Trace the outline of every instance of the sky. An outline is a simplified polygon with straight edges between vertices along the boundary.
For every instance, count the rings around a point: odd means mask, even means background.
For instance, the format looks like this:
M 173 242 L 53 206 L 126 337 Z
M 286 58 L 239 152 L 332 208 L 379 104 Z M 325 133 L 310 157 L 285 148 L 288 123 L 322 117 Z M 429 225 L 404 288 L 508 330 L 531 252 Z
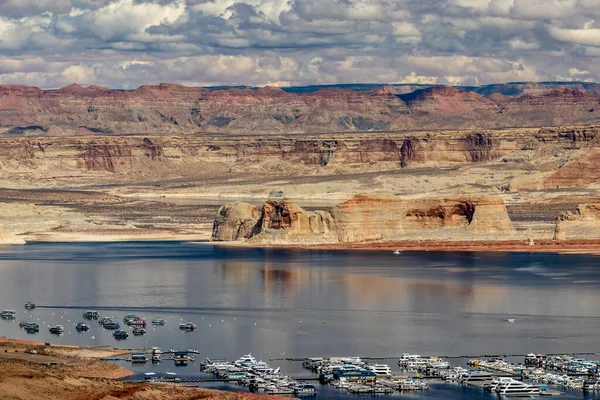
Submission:
M 523 81 L 557 80 L 566 81 L 600 81 L 600 0 L 0 0 L 0 84 L 21 84 L 53 89 L 73 83 L 129 89 L 145 84 L 168 82 L 196 86 L 225 85 L 278 86 L 347 83 L 411 83 L 469 85 Z

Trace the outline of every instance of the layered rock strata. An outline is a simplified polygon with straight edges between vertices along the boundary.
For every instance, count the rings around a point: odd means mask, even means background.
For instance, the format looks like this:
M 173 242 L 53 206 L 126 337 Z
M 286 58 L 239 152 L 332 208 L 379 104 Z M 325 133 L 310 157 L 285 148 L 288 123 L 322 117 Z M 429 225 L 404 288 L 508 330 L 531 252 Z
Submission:
M 256 218 L 253 206 L 243 203 L 230 203 L 220 208 L 214 222 L 212 241 L 224 241 L 250 239 L 255 242 L 338 242 L 343 243 L 392 240 L 420 237 L 442 239 L 478 239 L 512 234 L 514 229 L 502 199 L 495 196 L 477 196 L 465 198 L 408 200 L 392 196 L 371 196 L 359 195 L 333 208 L 331 212 L 321 211 L 306 211 L 286 197 L 280 202 L 268 201 L 263 205 L 260 217 Z M 250 234 L 250 224 L 254 224 Z
M 308 93 L 291 93 L 278 88 L 212 90 L 171 84 L 143 85 L 131 91 L 109 89 L 97 86 L 84 87 L 73 85 L 57 90 L 43 90 L 33 87 L 10 85 L 0 86 L 0 127 L 6 136 L 59 136 L 113 134 L 187 134 L 200 132 L 273 134 L 390 131 L 404 131 L 414 129 L 485 129 L 520 126 L 548 126 L 600 123 L 599 95 L 582 87 L 550 87 L 545 91 L 532 91 L 517 97 L 483 91 L 484 96 L 473 91 L 441 86 L 436 86 L 397 95 L 386 89 L 369 92 L 361 92 L 338 88 L 330 88 Z

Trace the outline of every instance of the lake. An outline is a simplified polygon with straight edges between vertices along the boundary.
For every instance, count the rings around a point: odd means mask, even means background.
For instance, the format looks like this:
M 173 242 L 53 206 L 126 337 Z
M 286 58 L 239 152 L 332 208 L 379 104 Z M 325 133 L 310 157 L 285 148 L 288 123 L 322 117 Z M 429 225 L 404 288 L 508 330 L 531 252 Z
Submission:
M 402 353 L 467 357 L 487 354 L 516 355 L 531 353 L 583 353 L 600 351 L 600 321 L 598 285 L 600 281 L 599 256 L 528 253 L 478 253 L 406 252 L 396 255 L 388 251 L 317 251 L 293 249 L 256 249 L 170 242 L 136 242 L 128 243 L 41 243 L 0 248 L 0 309 L 17 309 L 17 322 L 0 321 L 0 336 L 64 344 L 134 348 L 158 346 L 164 349 L 195 348 L 202 353 L 197 357 L 236 359 L 249 352 L 294 376 L 310 376 L 298 363 L 276 359 L 324 356 L 390 357 L 385 362 L 394 365 Z M 92 320 L 90 332 L 76 333 L 74 326 L 86 309 L 98 309 L 104 315 L 120 318 L 129 313 L 166 318 L 167 326 L 149 327 L 147 335 L 119 342 Z M 492 396 L 478 389 L 435 383 L 430 391 L 401 397 L 430 398 L 488 398 Z M 16 323 L 23 319 L 40 321 L 41 332 L 29 337 Z M 137 373 L 173 370 L 172 363 L 132 368 Z M 179 331 L 178 322 L 193 321 L 199 326 L 195 332 Z M 47 325 L 64 324 L 64 336 L 49 335 Z M 198 365 L 176 370 L 182 375 L 198 376 Z M 320 397 L 345 397 L 339 391 L 323 390 Z M 39 307 L 28 313 L 23 306 L 26 301 L 34 301 Z M 584 398 L 583 394 L 575 391 L 556 398 Z

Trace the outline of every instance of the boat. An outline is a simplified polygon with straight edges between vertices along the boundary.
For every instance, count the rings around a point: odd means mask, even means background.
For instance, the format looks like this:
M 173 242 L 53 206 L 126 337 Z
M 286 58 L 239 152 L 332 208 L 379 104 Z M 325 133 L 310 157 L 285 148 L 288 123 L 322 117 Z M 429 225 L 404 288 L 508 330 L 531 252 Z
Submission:
M 512 323 L 513 323 L 517 320 L 513 318 L 509 318 L 508 317 L 507 322 Z
M 497 377 L 492 380 L 490 384 L 485 384 L 483 387 L 485 391 L 495 392 L 498 387 L 503 384 L 513 381 L 514 381 L 514 379 L 509 377 Z
M 112 330 L 116 330 L 120 329 L 120 323 L 116 322 L 108 322 L 102 325 L 105 329 Z
M 293 391 L 295 395 L 316 395 L 317 393 L 316 387 L 314 385 L 306 384 L 302 384 L 294 386 Z
M 394 392 L 394 391 L 392 388 L 380 385 L 374 387 L 372 393 L 375 394 L 390 394 Z
M 180 323 L 179 325 L 179 330 L 192 331 L 198 328 L 197 327 L 193 322 L 189 322 L 185 323 Z
M 76 326 L 76 330 L 79 332 L 88 331 L 90 328 L 90 326 L 82 322 L 78 322 Z
M 16 317 L 16 311 L 12 310 L 3 310 L 0 314 L 0 318 L 5 319 L 15 319 Z
M 113 322 L 111 318 L 107 317 L 103 317 L 97 320 L 100 325 L 104 325 L 105 323 L 109 323 Z
M 152 319 L 152 324 L 155 325 L 166 325 L 166 321 L 165 319 L 156 317 Z
M 187 365 L 190 360 L 190 358 L 187 351 L 183 350 L 181 351 L 175 351 L 173 359 L 175 363 L 176 366 L 187 366 Z
M 28 323 L 23 327 L 25 331 L 29 334 L 34 334 L 39 332 L 39 325 L 36 323 Z
M 129 335 L 126 331 L 118 330 L 117 328 L 113 334 L 113 335 L 115 339 L 120 340 L 127 339 Z
M 36 305 L 32 302 L 27 302 L 25 305 L 25 309 L 30 310 L 35 309 L 36 307 Z
M 123 321 L 124 323 L 128 323 L 132 320 L 136 318 L 140 318 L 137 315 L 133 314 L 129 314 L 125 316 L 124 315 Z
M 276 395 L 290 395 L 295 393 L 294 389 L 292 388 L 287 387 L 283 386 L 276 386 L 272 385 L 274 386 L 264 388 L 266 393 L 267 391 L 269 394 Z
M 233 363 L 236 365 L 253 365 L 257 363 L 257 360 L 250 354 L 248 354 L 241 357 Z
M 132 335 L 139 336 L 143 335 L 147 332 L 146 331 L 144 328 L 140 327 L 135 327 L 132 332 L 134 334 Z
M 386 364 L 373 364 L 375 365 L 370 365 L 365 368 L 365 369 L 373 371 L 378 376 L 391 376 L 392 374 L 391 368 Z
M 132 363 L 146 363 L 148 360 L 145 353 L 140 353 L 142 352 L 138 353 L 132 353 L 131 357 L 130 359 Z
M 26 321 L 20 321 L 19 323 L 19 327 L 22 328 L 23 328 L 30 323 Z
M 145 319 L 138 317 L 134 317 L 136 318 L 129 319 L 127 323 L 128 325 L 133 326 L 139 326 L 146 327 L 147 323 Z
M 161 355 L 159 354 L 152 354 L 151 361 L 152 359 L 152 363 L 160 363 L 161 361 Z
M 57 334 L 59 335 L 64 333 L 64 327 L 61 325 L 56 325 L 49 328 L 49 332 L 53 334 Z
M 519 397 L 538 396 L 542 393 L 539 387 L 515 380 L 513 380 L 499 384 L 495 391 L 498 395 L 502 396 L 511 397 Z
M 582 387 L 583 391 L 600 391 L 600 377 L 595 377 L 597 378 L 585 380 Z
M 97 319 L 100 317 L 100 313 L 97 311 L 91 310 L 87 310 L 87 311 L 83 313 L 83 318 L 86 319 Z
M 484 371 L 471 371 L 461 379 L 461 383 L 467 384 L 476 383 L 490 383 L 493 379 L 493 373 Z
M 392 253 L 396 255 L 402 254 L 401 253 L 401 251 L 400 250 L 396 250 Z

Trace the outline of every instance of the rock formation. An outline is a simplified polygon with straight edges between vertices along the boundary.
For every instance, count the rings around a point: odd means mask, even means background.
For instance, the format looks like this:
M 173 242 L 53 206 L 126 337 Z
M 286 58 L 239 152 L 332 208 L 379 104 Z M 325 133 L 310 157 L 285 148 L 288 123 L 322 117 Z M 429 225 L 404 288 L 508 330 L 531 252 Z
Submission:
M 391 196 L 371 196 L 359 195 L 334 207 L 331 213 L 324 211 L 313 212 L 304 210 L 287 197 L 280 202 L 268 201 L 263 205 L 260 217 L 256 222 L 252 213 L 254 209 L 249 204 L 237 203 L 228 204 L 220 209 L 215 219 L 212 239 L 216 241 L 238 240 L 244 238 L 250 238 L 256 242 L 282 241 L 295 242 L 354 242 L 396 240 L 418 237 L 446 240 L 454 238 L 465 239 L 475 239 L 510 233 L 514 230 L 502 199 L 494 196 L 484 196 L 449 199 L 425 199 L 409 200 Z M 248 228 L 251 223 L 255 223 L 250 235 Z
M 237 202 L 235 203 L 229 203 L 219 208 L 213 226 L 213 231 L 212 236 L 214 240 L 225 241 L 234 241 L 251 238 L 252 234 L 259 217 L 259 213 L 257 207 L 243 202 Z
M 554 240 L 564 240 L 568 238 L 569 240 L 578 239 L 598 239 L 600 236 L 600 203 L 591 203 L 589 204 L 580 204 L 575 213 L 563 213 L 557 217 Z

